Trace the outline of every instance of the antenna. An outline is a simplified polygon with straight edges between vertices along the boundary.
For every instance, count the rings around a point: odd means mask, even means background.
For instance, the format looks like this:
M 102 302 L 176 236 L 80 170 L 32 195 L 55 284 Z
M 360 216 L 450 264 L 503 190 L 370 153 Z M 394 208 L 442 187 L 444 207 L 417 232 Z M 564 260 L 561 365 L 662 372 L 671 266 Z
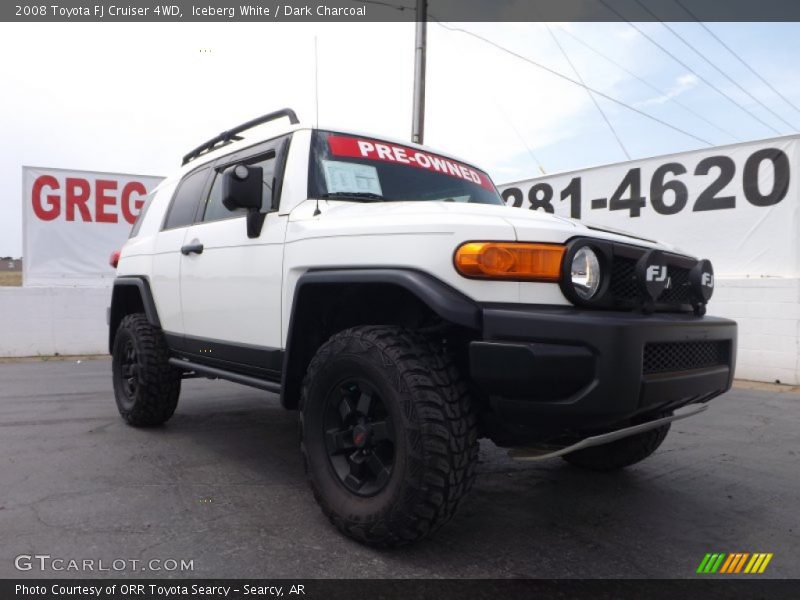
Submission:
M 315 128 L 319 129 L 319 96 L 318 73 L 318 38 L 316 34 L 314 37 L 314 55 L 315 77 L 314 85 L 315 87 Z M 319 206 L 319 198 L 317 198 L 313 215 L 315 217 L 321 214 Z
M 318 128 L 319 126 L 319 97 L 318 74 L 318 39 L 315 34 L 314 41 L 314 53 L 315 75 L 315 127 Z

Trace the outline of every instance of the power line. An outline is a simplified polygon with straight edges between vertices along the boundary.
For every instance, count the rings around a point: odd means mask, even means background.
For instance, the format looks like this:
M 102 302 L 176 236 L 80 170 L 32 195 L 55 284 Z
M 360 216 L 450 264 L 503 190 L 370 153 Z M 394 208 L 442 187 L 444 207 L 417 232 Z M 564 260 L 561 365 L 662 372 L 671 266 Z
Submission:
M 694 75 L 719 94 L 727 99 L 736 106 L 776 134 L 780 135 L 779 131 L 764 121 L 729 95 L 720 89 L 711 82 L 695 71 L 666 48 L 634 24 L 628 20 L 620 13 L 606 2 L 606 0 L 598 0 L 627 24 L 673 59 L 677 63 Z
M 662 90 L 625 67 L 615 60 L 565 29 L 559 29 L 560 33 L 567 35 L 575 41 L 602 58 L 609 62 L 659 95 L 665 97 L 668 101 L 673 102 L 704 122 L 737 141 L 741 141 L 741 138 L 711 121 L 700 113 L 671 96 L 669 92 Z
M 370 4 L 394 9 L 399 11 L 403 11 L 407 10 L 414 11 L 416 7 L 412 6 L 407 6 L 389 3 L 378 0 L 351 0 L 352 2 L 362 4 Z
M 600 105 L 594 95 L 586 86 L 584 81 L 579 72 L 552 30 L 549 24 L 544 23 L 551 37 L 556 44 L 577 78 L 586 90 L 590 98 L 605 122 L 628 160 L 632 159 L 630 155 L 617 132 Z
M 779 97 L 790 106 L 800 113 L 800 108 L 785 96 L 772 85 L 736 52 L 721 39 L 708 27 L 701 21 L 679 0 L 673 0 L 689 15 L 710 35 L 754 75 Z
M 504 47 L 488 39 L 473 32 L 459 28 L 437 21 L 436 22 L 439 26 L 448 30 L 465 34 L 493 46 L 499 50 L 535 66 L 559 78 L 589 90 L 601 97 L 626 108 L 648 119 L 658 123 L 704 144 L 708 146 L 714 146 L 711 142 L 667 122 L 657 117 L 639 109 L 587 85 L 573 79 L 559 72 Z
M 494 101 L 500 112 L 505 118 L 511 128 L 520 140 L 523 145 L 527 150 L 540 172 L 545 176 L 546 172 L 538 158 L 529 145 L 516 126 L 513 121 L 499 102 L 495 96 Z
M 640 0 L 635 0 L 642 8 L 657 20 L 675 36 L 703 60 L 739 89 L 743 93 L 753 100 L 777 119 L 785 124 L 793 131 L 797 128 L 786 120 L 743 87 L 712 61 L 699 51 L 687 40 L 681 35 L 671 26 L 664 22 Z

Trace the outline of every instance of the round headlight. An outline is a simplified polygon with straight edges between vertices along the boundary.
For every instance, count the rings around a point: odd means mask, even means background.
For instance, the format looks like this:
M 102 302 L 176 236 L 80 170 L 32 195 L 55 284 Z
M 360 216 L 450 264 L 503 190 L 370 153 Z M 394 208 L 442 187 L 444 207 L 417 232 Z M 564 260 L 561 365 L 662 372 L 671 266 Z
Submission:
M 600 286 L 601 280 L 601 274 L 600 263 L 596 253 L 589 247 L 582 247 L 575 254 L 572 260 L 571 267 L 571 281 L 577 295 L 584 300 L 589 300 L 596 294 Z

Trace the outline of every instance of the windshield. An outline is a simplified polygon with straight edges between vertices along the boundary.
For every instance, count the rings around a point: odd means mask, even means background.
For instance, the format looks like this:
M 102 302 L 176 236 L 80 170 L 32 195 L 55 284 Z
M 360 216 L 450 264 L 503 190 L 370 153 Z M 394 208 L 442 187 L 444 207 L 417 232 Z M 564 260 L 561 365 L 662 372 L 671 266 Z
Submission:
M 386 201 L 442 201 L 503 205 L 502 201 L 492 181 L 484 172 L 454 160 L 413 148 L 363 137 L 320 131 L 315 131 L 312 145 L 310 166 L 309 197 L 371 202 Z

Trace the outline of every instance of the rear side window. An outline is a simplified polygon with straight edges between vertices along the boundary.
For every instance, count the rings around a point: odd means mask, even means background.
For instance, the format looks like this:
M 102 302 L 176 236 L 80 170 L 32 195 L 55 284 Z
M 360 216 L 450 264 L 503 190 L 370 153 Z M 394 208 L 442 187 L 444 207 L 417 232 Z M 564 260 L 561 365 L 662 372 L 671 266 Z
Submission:
M 146 195 L 141 209 L 132 227 L 129 237 L 133 238 L 137 236 L 145 217 L 145 215 L 152 201 L 156 192 L 152 191 Z
M 181 183 L 173 199 L 163 227 L 164 230 L 188 226 L 193 224 L 197 208 L 202 198 L 209 169 L 202 169 L 187 176 Z

